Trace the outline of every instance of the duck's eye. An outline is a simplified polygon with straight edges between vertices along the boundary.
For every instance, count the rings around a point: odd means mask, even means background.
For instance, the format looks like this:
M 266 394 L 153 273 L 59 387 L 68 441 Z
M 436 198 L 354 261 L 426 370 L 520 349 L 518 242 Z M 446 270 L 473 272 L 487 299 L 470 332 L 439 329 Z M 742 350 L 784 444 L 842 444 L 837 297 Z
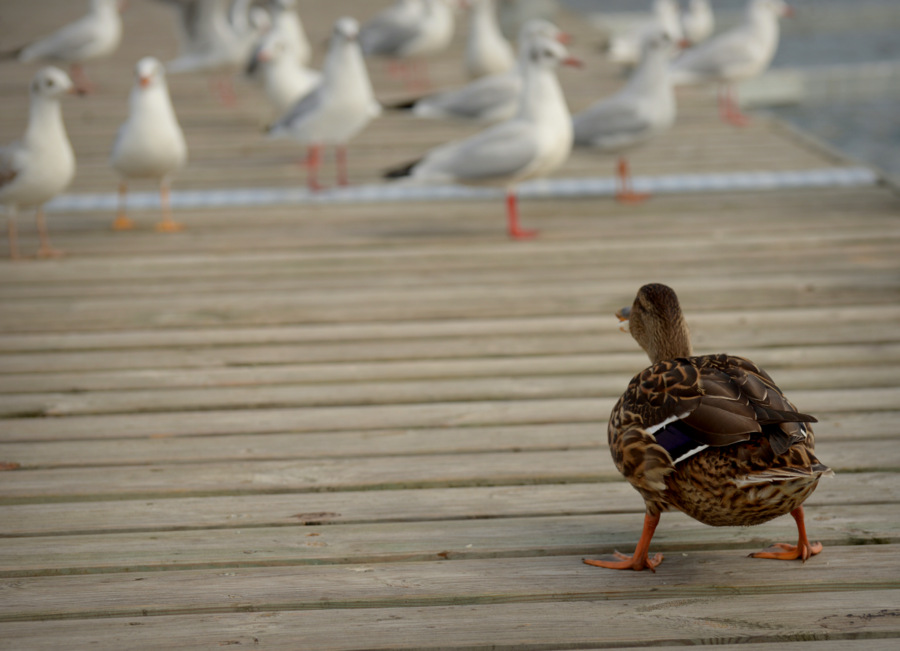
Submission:
M 53 87 L 55 83 L 53 79 L 49 79 L 46 81 L 46 85 L 49 87 Z

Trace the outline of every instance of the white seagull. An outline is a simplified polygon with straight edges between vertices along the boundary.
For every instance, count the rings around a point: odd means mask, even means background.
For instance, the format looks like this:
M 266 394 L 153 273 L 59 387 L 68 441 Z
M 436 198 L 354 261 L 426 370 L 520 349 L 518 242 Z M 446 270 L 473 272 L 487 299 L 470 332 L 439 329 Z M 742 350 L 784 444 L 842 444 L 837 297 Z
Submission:
M 371 120 L 380 114 L 381 107 L 376 100 L 357 38 L 359 31 L 358 23 L 354 18 L 345 17 L 336 21 L 324 64 L 321 83 L 298 102 L 268 130 L 271 137 L 288 137 L 308 146 L 308 186 L 314 190 L 320 189 L 317 176 L 323 145 L 335 145 L 338 180 L 339 185 L 348 185 L 346 162 L 346 143 L 366 127 Z
M 319 72 L 309 68 L 299 62 L 283 35 L 279 32 L 272 31 L 262 39 L 255 53 L 250 68 L 260 68 L 265 93 L 274 117 L 278 118 L 285 114 L 297 101 L 310 92 L 320 83 L 322 76 Z
M 465 68 L 469 77 L 473 79 L 506 72 L 515 65 L 516 57 L 512 47 L 501 32 L 498 24 L 494 0 L 468 0 L 470 13 L 464 59 Z
M 61 254 L 49 244 L 43 209 L 43 204 L 64 190 L 74 177 L 76 167 L 74 154 L 63 122 L 60 101 L 61 96 L 73 90 L 74 84 L 64 72 L 54 67 L 45 67 L 36 73 L 30 87 L 31 102 L 27 127 L 22 139 L 0 149 L 0 203 L 7 212 L 10 255 L 12 259 L 20 258 L 17 242 L 16 219 L 19 208 L 36 207 L 36 219 L 40 240 L 39 257 L 53 257 Z
M 526 54 L 536 39 L 554 39 L 565 45 L 570 41 L 570 37 L 561 31 L 551 22 L 541 19 L 531 19 L 524 24 L 520 30 L 518 41 L 519 53 L 515 67 L 508 72 L 479 78 L 462 87 L 440 92 L 394 105 L 392 109 L 409 110 L 416 118 L 457 119 L 480 122 L 495 122 L 510 119 L 516 114 L 521 93 Z
M 608 55 L 611 61 L 628 66 L 635 65 L 640 61 L 643 44 L 646 38 L 654 35 L 661 31 L 667 35 L 674 43 L 681 43 L 683 39 L 682 29 L 677 0 L 654 0 L 652 16 L 638 24 L 624 33 L 615 35 L 610 39 Z
M 182 226 L 172 219 L 169 198 L 169 184 L 171 175 L 185 164 L 187 159 L 187 147 L 170 98 L 163 65 L 154 57 L 144 57 L 135 66 L 135 80 L 129 98 L 130 107 L 128 119 L 122 124 L 113 145 L 109 163 L 120 174 L 118 215 L 112 225 L 115 230 L 134 229 L 134 223 L 126 215 L 127 182 L 131 179 L 148 178 L 159 182 L 162 219 L 156 226 L 156 231 L 171 232 L 182 230 Z
M 779 38 L 779 17 L 794 15 L 791 7 L 781 0 L 749 0 L 744 21 L 738 26 L 686 51 L 671 64 L 672 81 L 675 85 L 714 82 L 719 82 L 719 108 L 722 119 L 740 127 L 749 121 L 741 112 L 734 98 L 732 83 L 759 75 L 768 67 L 777 49 Z
M 81 64 L 86 61 L 107 56 L 116 51 L 121 39 L 122 29 L 119 0 L 90 0 L 88 13 L 81 18 L 64 26 L 57 31 L 22 48 L 17 53 L 18 59 L 23 62 L 46 60 L 70 63 L 71 74 L 78 92 L 86 93 L 93 87 L 85 75 Z
M 422 58 L 438 53 L 446 49 L 452 40 L 455 26 L 454 7 L 455 0 L 397 0 L 394 4 L 377 14 L 360 28 L 359 41 L 363 54 L 368 57 L 374 56 L 387 58 L 394 64 L 409 62 L 414 66 L 409 70 L 404 64 L 403 71 L 415 75 L 423 84 L 428 82 Z
M 518 113 L 513 118 L 489 128 L 467 139 L 448 143 L 431 150 L 422 159 L 386 172 L 386 177 L 393 179 L 408 178 L 413 183 L 456 183 L 476 185 L 504 185 L 507 189 L 507 211 L 508 233 L 512 239 L 531 238 L 537 233 L 521 229 L 518 218 L 516 184 L 525 180 L 548 175 L 565 162 L 571 150 L 573 133 L 571 118 L 554 69 L 560 64 L 580 65 L 579 61 L 570 57 L 565 47 L 556 40 L 539 39 L 527 50 L 523 84 Z
M 605 152 L 617 152 L 636 146 L 667 130 L 673 125 L 676 115 L 676 103 L 668 71 L 669 59 L 673 43 L 664 33 L 646 38 L 641 63 L 624 88 L 615 94 L 599 101 L 573 117 L 574 141 L 576 146 L 589 147 Z M 620 155 L 618 165 L 619 188 L 616 195 L 618 201 L 633 202 L 645 199 L 647 195 L 636 193 L 632 190 L 628 161 L 624 155 Z
M 695 45 L 705 40 L 712 34 L 715 24 L 714 16 L 710 4 L 710 0 L 690 0 L 687 8 L 681 13 L 681 22 L 685 47 Z
M 312 49 L 296 7 L 296 0 L 272 0 L 270 9 L 271 19 L 271 33 L 280 37 L 287 50 L 287 58 L 296 60 L 297 64 L 307 67 L 312 59 Z
M 228 0 L 196 0 L 190 1 L 164 0 L 178 11 L 178 20 L 181 48 L 179 56 L 165 65 L 170 74 L 202 72 L 219 74 L 219 78 L 215 80 L 214 87 L 222 103 L 228 105 L 234 104 L 236 99 L 230 76 L 245 68 L 259 39 L 270 27 L 269 14 L 260 8 L 253 8 L 245 20 L 236 20 L 229 12 Z

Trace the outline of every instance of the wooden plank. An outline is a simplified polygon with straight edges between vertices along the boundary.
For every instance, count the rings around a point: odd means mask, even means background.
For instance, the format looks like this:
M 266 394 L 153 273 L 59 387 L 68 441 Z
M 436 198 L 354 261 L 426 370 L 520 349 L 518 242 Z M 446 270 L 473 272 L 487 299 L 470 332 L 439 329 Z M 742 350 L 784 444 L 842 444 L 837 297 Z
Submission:
M 384 563 L 521 556 L 600 555 L 633 548 L 639 535 L 641 515 L 637 513 L 467 520 L 440 520 L 392 523 L 192 530 L 159 532 L 110 533 L 94 535 L 5 538 L 0 543 L 0 577 L 8 577 L 250 567 L 361 563 Z M 653 539 L 654 550 L 686 552 L 713 549 L 763 548 L 777 540 L 796 541 L 796 524 L 787 516 L 755 528 L 716 528 L 703 526 L 680 513 L 667 514 Z M 855 545 L 895 545 L 900 539 L 900 522 L 884 518 L 884 505 L 828 506 L 807 514 L 810 536 L 828 546 Z
M 371 405 L 452 402 L 471 400 L 510 400 L 567 398 L 599 396 L 618 397 L 626 383 L 621 373 L 599 374 L 534 376 L 439 379 L 388 382 L 383 380 L 345 384 L 297 384 L 232 387 L 159 389 L 151 392 L 122 390 L 94 391 L 87 393 L 56 393 L 0 395 L 0 418 L 12 418 L 24 415 L 57 417 L 70 416 L 247 408 L 319 407 L 338 405 Z M 800 372 L 787 369 L 778 374 L 778 382 L 786 389 L 836 389 L 849 385 L 858 390 L 867 388 L 894 387 L 900 383 L 900 369 L 893 366 L 844 366 L 839 375 L 824 374 L 821 369 Z
M 0 334 L 0 350 L 4 353 L 187 347 L 216 347 L 240 343 L 245 346 L 284 343 L 296 344 L 313 342 L 368 341 L 432 337 L 481 337 L 503 335 L 539 334 L 543 335 L 595 333 L 599 335 L 609 335 L 613 321 L 610 314 L 591 315 L 539 316 L 524 318 L 484 319 L 466 319 L 412 322 L 337 323 L 328 325 L 281 325 L 262 328 L 242 327 L 223 329 L 217 328 L 115 331 L 100 334 L 87 332 Z M 858 307 L 799 307 L 777 310 L 769 309 L 696 312 L 689 319 L 692 329 L 717 334 L 728 331 L 790 326 L 804 327 L 813 320 L 827 326 L 859 326 L 863 324 L 890 324 L 900 320 L 900 307 L 893 305 L 871 305 L 863 311 Z
M 313 323 L 349 320 L 410 320 L 458 317 L 464 314 L 488 317 L 500 315 L 557 314 L 561 311 L 596 314 L 596 282 L 510 286 L 500 294 L 490 286 L 443 287 L 439 293 L 424 289 L 345 291 L 271 291 L 256 294 L 182 297 L 132 297 L 111 299 L 87 298 L 63 304 L 53 301 L 14 302 L 0 316 L 0 327 L 8 331 L 32 330 L 26 324 L 66 322 L 69 329 L 124 328 L 145 328 L 155 326 L 207 326 L 211 324 L 260 325 L 287 321 Z M 815 286 L 815 292 L 807 292 L 811 303 L 819 306 L 895 302 L 900 293 L 900 283 L 894 271 L 858 273 L 817 274 L 806 279 Z M 804 278 L 794 274 L 759 275 L 751 279 L 731 278 L 703 282 L 724 306 L 767 306 L 784 307 L 797 304 L 798 293 L 804 293 Z M 618 294 L 617 303 L 634 292 L 635 281 L 629 281 Z M 748 293 L 740 290 L 761 285 L 768 287 L 765 294 Z
M 232 435 L 218 436 L 64 440 L 32 442 L 27 440 L 0 444 L 0 461 L 18 464 L 22 469 L 81 467 L 94 468 L 113 465 L 134 466 L 176 463 L 227 461 L 260 461 L 348 457 L 490 452 L 509 452 L 586 449 L 606 447 L 606 421 L 580 423 L 561 422 L 507 426 L 382 429 L 347 431 Z M 900 411 L 819 414 L 819 423 L 815 427 L 818 443 L 890 439 L 894 437 Z
M 0 439 L 6 442 L 145 437 L 161 437 L 261 433 L 335 431 L 421 427 L 479 426 L 601 421 L 606 419 L 615 402 L 614 398 L 561 398 L 553 399 L 482 401 L 360 406 L 248 409 L 97 415 L 62 418 L 13 418 L 0 421 Z M 865 410 L 894 411 L 899 407 L 896 387 L 859 389 L 791 391 L 791 399 L 808 413 L 841 413 Z
M 404 488 L 619 480 L 619 475 L 605 449 L 553 450 L 541 451 L 467 453 L 435 455 L 411 455 L 254 461 L 163 464 L 148 466 L 110 466 L 99 472 L 96 467 L 17 471 L 4 475 L 4 489 L 0 503 L 16 503 L 52 500 L 130 499 L 201 495 L 301 492 L 331 490 L 364 490 Z M 896 471 L 900 466 L 900 451 L 892 440 L 857 440 L 846 442 L 828 440 L 820 435 L 816 453 L 837 472 Z
M 601 483 L 580 483 L 415 489 L 397 488 L 385 491 L 302 493 L 194 497 L 176 496 L 162 500 L 123 500 L 79 502 L 75 509 L 70 501 L 0 506 L 0 537 L 15 537 L 135 532 L 164 532 L 170 530 L 288 526 L 319 524 L 357 524 L 379 522 L 425 522 L 433 520 L 580 515 L 603 513 L 641 513 L 644 508 L 642 498 L 623 480 Z M 844 473 L 821 483 L 807 502 L 810 512 L 828 513 L 827 507 L 851 504 L 896 504 L 900 495 L 900 478 L 895 472 Z
M 581 648 L 634 646 L 636 630 L 642 646 L 712 644 L 731 641 L 786 644 L 794 641 L 897 638 L 900 634 L 900 616 L 896 608 L 898 593 L 893 590 L 866 590 L 855 593 L 853 604 L 846 604 L 846 593 L 812 593 L 792 601 L 790 609 L 770 595 L 707 596 L 691 598 L 569 602 L 448 606 L 425 608 L 384 608 L 345 610 L 292 611 L 50 621 L 4 623 L 5 637 L 33 651 L 52 651 L 63 646 L 102 649 L 155 649 L 162 639 L 185 651 L 207 649 L 213 646 L 247 645 L 270 649 L 296 649 L 299 639 L 305 647 L 331 651 L 355 649 L 521 649 L 525 651 L 545 651 L 563 646 Z
M 624 369 L 623 360 L 627 359 L 631 369 L 638 370 L 647 365 L 632 339 L 615 332 L 573 334 L 510 334 L 494 337 L 410 337 L 405 340 L 316 342 L 249 346 L 232 345 L 162 349 L 107 350 L 10 354 L 1 357 L 3 375 L 17 373 L 81 371 L 88 372 L 122 369 L 206 368 L 220 366 L 237 366 L 330 363 L 355 363 L 377 361 L 427 361 L 476 357 L 509 358 L 514 357 L 605 353 L 598 360 L 595 372 Z M 846 357 L 861 349 L 871 360 L 872 352 L 883 351 L 887 357 L 895 353 L 898 344 L 892 330 L 882 326 L 849 326 L 821 327 L 811 331 L 790 327 L 758 330 L 737 328 L 712 335 L 701 331 L 695 336 L 698 352 L 728 350 L 735 354 L 741 353 L 763 362 L 763 354 L 776 366 L 780 360 L 813 359 L 820 353 L 822 362 L 849 361 Z M 834 351 L 840 345 L 847 345 L 847 352 Z M 776 345 L 778 350 L 765 350 Z
M 657 572 L 638 581 L 624 573 L 604 572 L 583 564 L 578 556 L 483 559 L 380 564 L 235 569 L 231 571 L 209 570 L 42 577 L 15 578 L 15 613 L 0 614 L 0 622 L 242 612 L 250 603 L 258 611 L 290 611 L 309 610 L 353 608 L 403 608 L 531 602 L 619 600 L 720 598 L 740 594 L 764 594 L 784 596 L 794 593 L 900 589 L 900 579 L 893 570 L 896 566 L 891 547 L 884 545 L 828 548 L 825 555 L 803 563 L 774 564 L 746 557 L 746 551 L 671 553 Z M 720 583 L 721 567 L 728 567 L 733 579 L 727 587 Z M 85 595 L 80 600 L 71 600 L 70 594 Z
M 608 248 L 589 240 L 579 246 L 572 246 L 569 240 L 554 241 L 541 248 L 539 257 L 529 257 L 498 247 L 489 258 L 489 249 L 474 242 L 471 250 L 454 255 L 444 250 L 435 250 L 434 259 L 415 254 L 418 248 L 392 249 L 398 260 L 391 265 L 356 251 L 355 257 L 332 250 L 330 256 L 301 253 L 296 250 L 274 255 L 272 259 L 259 259 L 250 252 L 244 256 L 251 268 L 240 275 L 227 266 L 222 256 L 180 256 L 172 261 L 172 268 L 161 268 L 148 259 L 138 259 L 111 278 L 86 260 L 74 262 L 71 275 L 61 276 L 43 270 L 12 273 L 16 282 L 0 289 L 5 301 L 24 301 L 45 298 L 120 296 L 128 294 L 128 286 L 141 273 L 142 295 L 206 293 L 224 290 L 249 292 L 262 280 L 271 288 L 291 288 L 391 286 L 413 286 L 473 282 L 513 283 L 528 279 L 576 280 L 596 278 L 601 271 L 590 262 L 599 254 L 608 259 L 607 263 L 624 262 L 632 255 L 660 252 L 674 263 L 687 263 L 701 253 L 707 266 L 729 276 L 737 275 L 732 263 L 737 253 L 747 266 L 764 265 L 769 272 L 794 270 L 801 262 L 806 271 L 853 271 L 859 262 L 841 255 L 848 244 L 861 246 L 859 231 L 847 230 L 842 239 L 822 242 L 797 238 L 794 258 L 774 260 L 764 251 L 776 241 L 758 241 L 759 250 L 739 253 L 726 246 L 715 248 L 688 242 L 675 253 L 667 251 L 662 240 L 639 244 L 638 235 L 614 248 Z M 871 240 L 867 254 L 873 262 L 881 261 L 888 266 L 900 246 L 895 240 L 887 236 L 882 240 Z M 622 279 L 631 276 L 626 269 L 603 268 L 605 280 Z M 290 231 L 279 227 L 283 220 L 277 220 L 268 226 L 290 238 Z M 664 232 L 666 221 L 647 225 Z M 197 224 L 204 216 L 193 213 L 192 221 Z M 669 237 L 676 239 L 684 236 L 673 232 Z M 680 279 L 687 276 L 682 272 L 672 277 Z
M 0 395 L 37 392 L 62 392 L 67 394 L 118 389 L 152 391 L 161 389 L 260 386 L 291 384 L 320 384 L 374 381 L 427 380 L 438 378 L 518 377 L 532 375 L 547 375 L 621 373 L 623 387 L 629 374 L 641 368 L 646 359 L 642 352 L 625 353 L 609 352 L 601 354 L 587 351 L 580 354 L 534 355 L 518 357 L 445 358 L 441 359 L 327 362 L 302 364 L 282 363 L 162 368 L 125 368 L 118 370 L 50 371 L 53 359 L 48 357 L 42 372 L 0 374 Z M 814 345 L 790 349 L 740 347 L 739 352 L 766 368 L 784 390 L 791 391 L 797 386 L 822 388 L 834 385 L 840 375 L 821 372 L 823 368 L 833 368 L 847 364 L 863 364 L 873 371 L 870 379 L 890 374 L 889 370 L 877 368 L 882 364 L 894 369 L 900 360 L 900 344 L 880 344 Z

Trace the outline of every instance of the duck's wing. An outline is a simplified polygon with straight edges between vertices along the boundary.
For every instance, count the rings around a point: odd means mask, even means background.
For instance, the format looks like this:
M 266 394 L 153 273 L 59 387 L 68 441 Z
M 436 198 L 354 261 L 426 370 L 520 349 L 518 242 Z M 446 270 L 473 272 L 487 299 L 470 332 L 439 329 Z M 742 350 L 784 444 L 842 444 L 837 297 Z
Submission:
M 713 355 L 704 357 L 667 360 L 653 365 L 634 378 L 623 396 L 624 407 L 645 432 L 652 435 L 658 444 L 665 448 L 675 464 L 706 447 L 721 447 L 763 435 L 768 438 L 776 455 L 786 450 L 794 443 L 807 437 L 808 429 L 802 423 L 816 422 L 815 417 L 798 412 L 765 371 L 746 359 L 727 355 Z

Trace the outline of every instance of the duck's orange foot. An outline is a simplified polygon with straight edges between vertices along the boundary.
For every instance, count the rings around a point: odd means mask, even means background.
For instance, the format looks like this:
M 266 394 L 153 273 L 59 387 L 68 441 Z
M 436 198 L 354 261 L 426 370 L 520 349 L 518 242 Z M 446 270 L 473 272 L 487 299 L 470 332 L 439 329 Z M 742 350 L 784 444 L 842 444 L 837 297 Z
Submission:
M 784 560 L 793 560 L 800 559 L 804 562 L 814 555 L 819 553 L 823 550 L 823 546 L 820 542 L 810 543 L 807 542 L 796 545 L 784 543 L 776 543 L 769 547 L 759 552 L 748 555 L 753 558 L 762 558 Z
M 663 561 L 663 554 L 658 553 L 650 557 L 647 555 L 639 555 L 629 556 L 618 552 L 614 552 L 614 556 L 620 560 L 616 561 L 606 561 L 590 559 L 583 559 L 584 564 L 611 569 L 640 571 L 648 569 L 654 572 L 656 567 Z

